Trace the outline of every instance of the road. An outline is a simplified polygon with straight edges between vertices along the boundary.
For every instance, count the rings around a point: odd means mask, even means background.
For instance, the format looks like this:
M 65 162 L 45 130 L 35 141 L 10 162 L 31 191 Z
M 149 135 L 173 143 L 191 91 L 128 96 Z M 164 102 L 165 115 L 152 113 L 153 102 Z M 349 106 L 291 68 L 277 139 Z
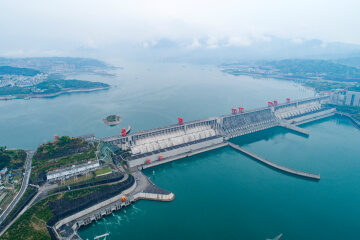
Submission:
M 16 196 L 12 201 L 5 211 L 1 214 L 0 219 L 0 225 L 8 215 L 14 208 L 21 198 L 25 192 L 27 188 L 28 185 L 31 172 L 31 168 L 33 153 L 34 155 L 35 150 L 26 150 L 27 156 L 27 158 L 25 164 L 25 172 L 21 187 L 19 192 Z

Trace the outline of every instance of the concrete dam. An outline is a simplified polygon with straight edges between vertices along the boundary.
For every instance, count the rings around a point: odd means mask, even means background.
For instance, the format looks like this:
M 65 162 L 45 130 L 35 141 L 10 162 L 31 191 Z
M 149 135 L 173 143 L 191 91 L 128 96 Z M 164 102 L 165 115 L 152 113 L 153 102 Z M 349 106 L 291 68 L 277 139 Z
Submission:
M 268 102 L 268 106 L 263 108 L 245 111 L 243 107 L 231 108 L 231 114 L 194 121 L 189 122 L 185 122 L 179 117 L 178 124 L 134 133 L 128 135 L 124 132 L 116 136 L 104 138 L 100 140 L 116 146 L 122 149 L 131 151 L 131 156 L 128 160 L 128 166 L 132 168 L 136 167 L 142 169 L 189 156 L 221 147 L 229 145 L 228 140 L 232 138 L 279 126 L 289 129 L 300 134 L 309 135 L 307 130 L 297 127 L 297 125 L 334 115 L 336 109 L 326 108 L 324 104 L 329 101 L 330 96 L 322 96 L 294 101 L 287 99 L 285 103 L 272 102 Z
M 335 109 L 327 108 L 325 104 L 330 96 L 323 96 L 295 101 L 287 99 L 285 103 L 269 102 L 267 107 L 245 111 L 242 107 L 232 108 L 230 114 L 196 121 L 185 122 L 179 117 L 178 124 L 129 134 L 124 128 L 120 135 L 96 140 L 92 134 L 91 139 L 104 142 L 103 145 L 110 150 L 114 146 L 124 150 L 130 150 L 131 154 L 126 160 L 132 174 L 127 176 L 130 187 L 106 200 L 97 203 L 85 209 L 78 208 L 79 211 L 67 215 L 57 221 L 52 228 L 56 238 L 61 239 L 82 239 L 76 234 L 79 228 L 128 205 L 140 199 L 160 201 L 170 201 L 176 198 L 174 194 L 159 188 L 142 173 L 141 169 L 147 168 L 221 147 L 228 146 L 254 159 L 271 168 L 296 176 L 317 181 L 320 180 L 320 174 L 315 174 L 289 168 L 272 162 L 229 141 L 229 139 L 274 127 L 283 127 L 302 135 L 306 136 L 310 134 L 308 130 L 300 128 L 297 125 L 330 116 L 335 114 Z M 96 237 L 97 238 L 103 237 L 107 234 Z

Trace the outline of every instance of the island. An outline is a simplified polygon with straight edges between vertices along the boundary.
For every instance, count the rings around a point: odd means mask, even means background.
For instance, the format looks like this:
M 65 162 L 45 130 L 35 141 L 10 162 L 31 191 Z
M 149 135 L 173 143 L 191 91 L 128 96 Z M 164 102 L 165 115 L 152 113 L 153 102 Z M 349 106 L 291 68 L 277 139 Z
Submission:
M 103 119 L 104 123 L 110 126 L 114 126 L 120 123 L 121 117 L 122 116 L 116 115 L 111 115 L 107 116 L 107 117 Z

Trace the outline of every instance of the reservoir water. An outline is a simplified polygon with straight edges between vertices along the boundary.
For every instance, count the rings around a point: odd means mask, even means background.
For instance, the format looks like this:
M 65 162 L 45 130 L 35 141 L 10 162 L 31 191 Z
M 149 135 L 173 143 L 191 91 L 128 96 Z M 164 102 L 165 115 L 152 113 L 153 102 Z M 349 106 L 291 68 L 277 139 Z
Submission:
M 277 100 L 284 102 L 286 98 L 299 99 L 314 96 L 313 92 L 302 87 L 296 86 L 291 82 L 272 79 L 254 79 L 250 77 L 236 77 L 222 74 L 216 66 L 172 64 L 124 64 L 120 62 L 116 64 L 125 68 L 116 71 L 117 77 L 105 77 L 93 75 L 81 75 L 68 77 L 80 79 L 106 82 L 113 86 L 111 89 L 89 93 L 78 93 L 66 94 L 50 98 L 35 98 L 28 100 L 22 100 L 0 101 L 0 145 L 5 145 L 9 148 L 36 148 L 39 144 L 53 139 L 53 134 L 77 136 L 92 133 L 99 137 L 105 137 L 119 134 L 122 128 L 131 125 L 133 131 L 148 129 L 176 123 L 179 116 L 187 121 L 231 113 L 231 108 L 242 106 L 248 109 L 266 106 L 268 101 Z M 120 125 L 113 127 L 103 124 L 102 119 L 111 114 L 121 115 L 122 120 Z
M 86 240 L 110 231 L 109 239 L 260 239 L 273 238 L 283 232 L 283 239 L 359 239 L 360 209 L 358 205 L 360 197 L 360 150 L 359 146 L 360 132 L 345 119 L 333 117 L 302 126 L 310 131 L 310 137 L 306 138 L 280 128 L 275 128 L 231 140 L 236 143 L 270 160 L 288 167 L 321 174 L 320 182 L 306 180 L 284 174 L 269 168 L 228 147 L 208 152 L 149 169 L 144 172 L 159 186 L 174 193 L 177 198 L 171 202 L 140 201 L 79 230 L 79 234 Z M 266 106 L 267 101 L 277 100 L 281 102 L 287 97 L 297 99 L 314 96 L 313 92 L 291 82 L 272 79 L 254 79 L 250 77 L 235 77 L 222 74 L 216 66 L 208 66 L 173 64 L 120 64 L 124 69 L 118 70 L 115 78 L 81 75 L 76 78 L 106 82 L 117 86 L 105 91 L 64 95 L 53 98 L 24 100 L 0 101 L 0 145 L 16 148 L 33 148 L 45 141 L 51 140 L 54 134 L 75 136 L 94 132 L 99 137 L 118 134 L 121 128 L 130 124 L 135 131 L 176 123 L 177 117 L 183 117 L 185 121 L 230 113 L 230 108 L 242 106 L 248 109 Z M 109 114 L 120 114 L 123 119 L 121 125 L 114 127 L 106 126 L 100 119 Z
M 306 180 L 288 175 L 269 168 L 228 147 L 216 150 L 146 170 L 145 172 L 158 186 L 176 193 L 176 200 L 168 203 L 141 200 L 130 206 L 81 229 L 79 234 L 85 239 L 93 239 L 93 236 L 110 231 L 109 239 L 131 238 L 140 239 L 261 239 L 273 238 L 283 232 L 282 239 L 301 240 L 316 240 L 359 239 L 360 210 L 359 206 L 360 192 L 359 186 L 360 182 L 360 151 L 359 146 L 360 132 L 342 118 L 334 117 L 302 126 L 311 131 L 309 139 L 281 129 L 271 129 L 242 138 L 231 140 L 274 162 L 297 169 L 322 174 L 319 182 Z

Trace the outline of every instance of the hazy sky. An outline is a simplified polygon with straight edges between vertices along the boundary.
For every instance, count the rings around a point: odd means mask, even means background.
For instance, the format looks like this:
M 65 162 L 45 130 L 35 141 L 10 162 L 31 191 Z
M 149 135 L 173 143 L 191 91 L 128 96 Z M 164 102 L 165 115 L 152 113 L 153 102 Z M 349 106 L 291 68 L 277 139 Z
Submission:
M 0 55 L 6 56 L 27 55 L 31 54 L 56 55 L 64 51 L 83 47 L 91 49 L 101 48 L 118 43 L 132 43 L 146 46 L 163 38 L 182 41 L 192 41 L 191 47 L 196 47 L 199 39 L 208 39 L 207 47 L 215 47 L 219 40 L 225 39 L 231 45 L 246 45 L 255 40 L 268 41 L 270 35 L 302 42 L 301 39 L 318 39 L 328 42 L 340 42 L 360 44 L 360 0 L 238 0 L 234 1 L 226 0 L 217 1 L 205 0 L 132 0 L 128 1 L 114 0 L 22 0 L 0 0 Z

